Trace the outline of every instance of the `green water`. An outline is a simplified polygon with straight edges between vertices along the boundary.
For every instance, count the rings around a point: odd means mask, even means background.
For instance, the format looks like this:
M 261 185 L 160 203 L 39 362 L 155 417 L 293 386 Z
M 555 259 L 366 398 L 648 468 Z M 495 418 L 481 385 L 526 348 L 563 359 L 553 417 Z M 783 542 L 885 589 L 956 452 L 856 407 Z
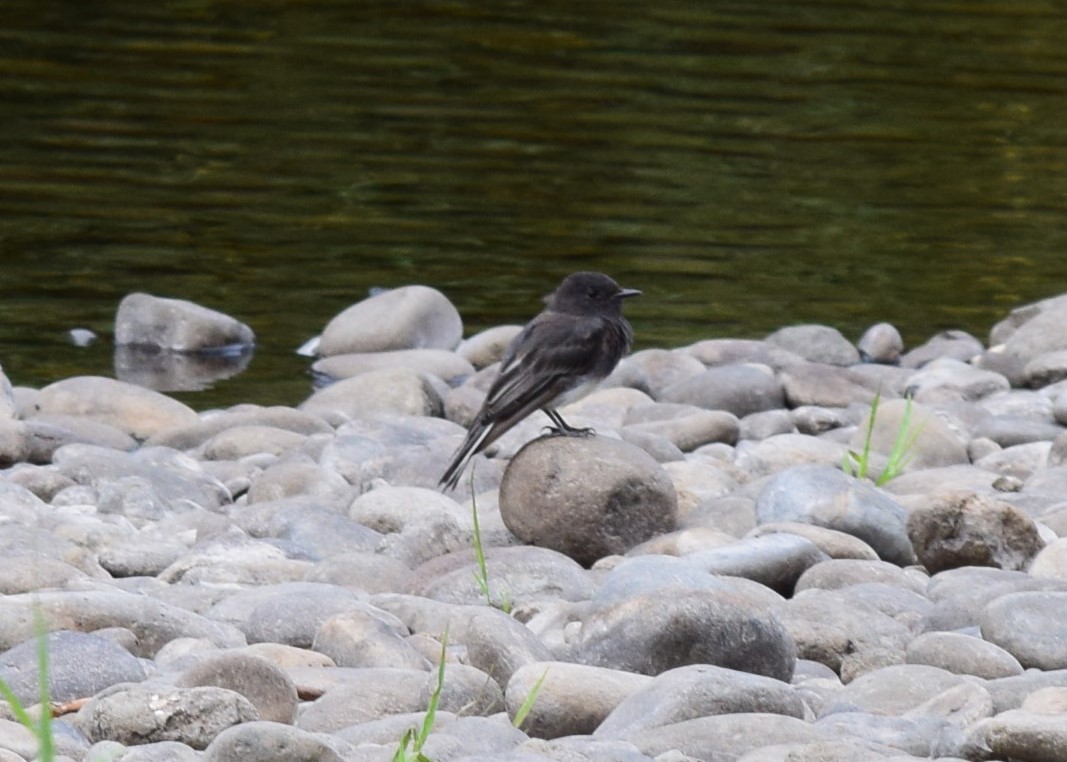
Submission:
M 716 335 L 758 337 L 790 322 L 830 323 L 855 340 L 874 321 L 893 321 L 911 345 L 948 326 L 983 337 L 1008 308 L 1067 290 L 1067 5 L 1061 2 L 613 2 L 144 2 L 99 0 L 89 3 L 6 0 L 0 11 L 0 364 L 15 384 L 39 385 L 77 373 L 113 374 L 110 335 L 117 302 L 131 290 L 187 298 L 236 316 L 254 328 L 260 342 L 248 370 L 206 392 L 179 396 L 199 408 L 242 401 L 296 404 L 309 392 L 307 363 L 292 351 L 370 288 L 420 282 L 442 289 L 460 308 L 469 331 L 529 318 L 560 277 L 576 269 L 603 269 L 646 295 L 627 305 L 640 346 L 676 346 Z M 85 350 L 70 346 L 65 333 L 76 326 L 97 330 L 101 341 Z

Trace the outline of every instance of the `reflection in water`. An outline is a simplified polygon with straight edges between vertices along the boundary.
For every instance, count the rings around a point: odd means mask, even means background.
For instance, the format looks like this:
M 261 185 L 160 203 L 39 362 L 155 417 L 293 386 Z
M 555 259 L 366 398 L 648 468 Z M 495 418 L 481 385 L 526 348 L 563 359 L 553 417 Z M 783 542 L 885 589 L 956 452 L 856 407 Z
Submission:
M 814 321 L 835 325 L 855 340 L 869 324 L 888 319 L 913 345 L 941 328 L 966 328 L 980 337 L 1010 306 L 1065 290 L 1061 262 L 1067 242 L 1066 10 L 1041 0 L 1011 2 L 662 2 L 650 5 L 438 2 L 141 3 L 125 0 L 50 5 L 7 0 L 0 69 L 0 362 L 16 383 L 41 384 L 69 374 L 112 372 L 107 352 L 71 349 L 63 337 L 72 326 L 94 329 L 108 344 L 117 302 L 133 290 L 190 299 L 248 322 L 261 340 L 247 374 L 191 401 L 197 407 L 246 400 L 295 404 L 310 392 L 305 363 L 292 351 L 370 288 L 420 282 L 441 288 L 459 307 L 470 330 L 523 319 L 566 272 L 600 269 L 643 289 L 647 298 L 631 312 L 639 346 L 676 345 L 711 336 L 761 336 L 785 324 Z
M 114 378 L 161 392 L 197 392 L 209 389 L 219 382 L 232 377 L 245 370 L 253 357 L 253 347 L 244 345 L 231 352 L 216 352 L 184 353 L 127 345 L 115 346 L 114 359 Z

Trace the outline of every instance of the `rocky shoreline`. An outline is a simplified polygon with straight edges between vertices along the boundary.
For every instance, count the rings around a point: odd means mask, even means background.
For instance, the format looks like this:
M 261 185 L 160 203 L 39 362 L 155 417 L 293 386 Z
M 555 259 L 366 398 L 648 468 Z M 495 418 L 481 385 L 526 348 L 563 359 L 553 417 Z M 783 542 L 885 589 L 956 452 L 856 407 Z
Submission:
M 420 725 L 436 685 L 443 641 L 447 658 L 436 721 L 422 752 L 433 761 L 556 760 L 811 762 L 926 759 L 1051 761 L 1067 759 L 1067 295 L 1015 309 L 983 340 L 954 330 L 907 351 L 892 325 L 875 325 L 855 344 L 827 326 L 786 327 L 761 341 L 720 339 L 634 353 L 595 393 L 564 410 L 569 422 L 598 431 L 589 439 L 539 437 L 546 422 L 538 412 L 502 437 L 449 494 L 434 488 L 518 326 L 502 326 L 464 340 L 461 317 L 442 293 L 414 285 L 372 297 L 333 318 L 323 331 L 313 372 L 333 382 L 291 407 L 241 406 L 198 412 L 160 392 L 109 378 L 73 377 L 39 389 L 13 387 L 0 377 L 0 676 L 26 706 L 38 702 L 36 614 L 46 623 L 58 759 L 97 762 L 390 761 L 407 729 Z M 165 354 L 231 351 L 255 340 L 238 320 L 189 303 L 134 294 L 115 317 L 117 343 Z M 6 711 L 0 719 L 0 761 L 38 759 L 35 738 Z M 473 496 L 486 565 L 475 556 Z M 530 711 L 519 729 L 511 722 L 525 703 Z

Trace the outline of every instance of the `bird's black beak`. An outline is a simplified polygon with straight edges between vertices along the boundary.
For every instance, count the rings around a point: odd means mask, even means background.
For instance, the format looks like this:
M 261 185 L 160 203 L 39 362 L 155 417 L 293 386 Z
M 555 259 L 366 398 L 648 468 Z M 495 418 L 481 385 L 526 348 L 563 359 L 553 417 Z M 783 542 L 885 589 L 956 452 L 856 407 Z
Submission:
M 639 290 L 635 289 L 622 288 L 617 295 L 617 298 L 626 298 L 640 295 L 643 293 Z

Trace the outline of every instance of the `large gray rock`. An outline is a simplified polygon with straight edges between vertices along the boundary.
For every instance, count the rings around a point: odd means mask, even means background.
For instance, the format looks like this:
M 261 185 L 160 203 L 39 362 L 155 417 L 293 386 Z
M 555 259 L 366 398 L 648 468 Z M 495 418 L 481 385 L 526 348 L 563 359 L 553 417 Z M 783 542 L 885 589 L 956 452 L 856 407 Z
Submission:
M 781 384 L 768 369 L 763 370 L 751 365 L 724 365 L 707 369 L 700 374 L 686 377 L 665 388 L 659 398 L 666 402 L 686 404 L 706 409 L 728 411 L 739 418 L 752 413 L 784 407 L 784 398 Z
M 319 626 L 312 644 L 312 650 L 329 656 L 338 667 L 392 667 L 430 670 L 430 663 L 405 638 L 410 634 L 397 620 L 381 611 L 355 609 L 334 615 Z
M 705 365 L 690 355 L 678 350 L 654 349 L 645 349 L 631 354 L 624 362 L 639 367 L 649 394 L 655 399 L 662 399 L 665 390 L 678 383 L 705 372 Z
M 246 347 L 254 344 L 255 336 L 251 328 L 228 315 L 185 300 L 158 297 L 142 293 L 134 293 L 126 296 L 120 303 L 115 320 L 115 344 L 123 346 L 153 347 L 178 352 L 218 351 L 235 347 Z
M 921 705 L 932 697 L 947 690 L 968 682 L 969 678 L 930 666 L 910 664 L 896 664 L 872 671 L 859 677 L 850 683 L 837 695 L 828 712 L 863 711 L 876 714 L 899 716 Z
M 530 663 L 517 670 L 508 682 L 505 697 L 509 715 L 513 717 L 532 694 L 536 698 L 522 727 L 529 736 L 540 738 L 555 738 L 593 733 L 619 704 L 651 683 L 654 678 L 625 671 L 564 662 L 547 661 Z
M 731 594 L 716 590 L 679 590 L 633 596 L 597 610 L 584 620 L 573 650 L 574 659 L 582 663 L 655 675 L 680 666 L 702 663 L 788 680 L 793 672 L 796 656 L 795 644 L 777 616 L 764 608 Z
M 932 410 L 920 404 L 901 399 L 881 400 L 877 410 L 870 440 L 871 452 L 888 458 L 899 438 L 903 435 L 910 444 L 904 452 L 903 471 L 913 471 L 969 463 L 969 458 L 965 442 Z M 858 452 L 864 447 L 868 429 L 869 415 L 857 429 L 850 442 L 851 449 Z M 875 473 L 880 474 L 882 470 L 879 463 Z M 907 415 L 907 429 L 903 426 Z
M 108 739 L 131 745 L 149 742 L 177 741 L 196 749 L 205 749 L 224 729 L 243 723 L 259 719 L 255 709 L 249 701 L 237 692 L 215 687 L 157 689 L 121 683 L 95 696 L 81 711 L 80 723 L 92 741 Z
M 442 349 L 402 349 L 389 351 L 345 354 L 322 358 L 312 365 L 312 373 L 334 380 L 351 377 L 374 370 L 405 368 L 423 374 L 433 375 L 450 384 L 454 383 L 475 373 L 474 367 L 456 353 Z
M 462 320 L 457 310 L 441 292 L 427 286 L 412 285 L 381 292 L 351 306 L 333 318 L 323 331 L 318 348 L 319 355 L 326 356 L 352 353 L 424 348 L 455 349 L 462 337 Z
M 877 385 L 873 387 L 865 378 L 846 367 L 821 363 L 802 363 L 783 369 L 779 375 L 782 382 L 786 403 L 791 408 L 806 406 L 817 406 L 835 408 L 842 408 L 857 402 L 869 402 L 875 396 Z
M 991 753 L 1002 759 L 1023 760 L 1030 762 L 1056 762 L 1067 758 L 1067 725 L 1062 712 L 1057 714 L 1043 714 L 1022 710 L 1010 710 L 990 719 L 984 725 L 984 740 Z
M 663 759 L 672 759 L 664 755 L 674 750 L 688 756 L 676 758 L 684 762 L 694 759 L 716 762 L 731 762 L 760 747 L 789 743 L 811 743 L 827 739 L 825 732 L 815 728 L 808 722 L 789 716 L 764 713 L 732 713 L 697 718 L 636 732 L 627 739 L 647 755 Z
M 910 376 L 908 382 L 909 389 L 914 399 L 925 402 L 959 399 L 965 401 L 975 401 L 999 392 L 1007 392 L 1011 386 L 1009 380 L 1000 373 L 975 367 L 971 364 L 950 358 L 941 358 L 931 362 Z
M 689 554 L 686 558 L 687 562 L 710 573 L 746 578 L 760 583 L 783 595 L 791 595 L 798 579 L 810 568 L 827 558 L 811 540 L 792 534 L 778 533 L 738 540 L 726 545 Z
M 427 377 L 409 368 L 391 368 L 371 371 L 339 381 L 316 392 L 300 405 L 300 410 L 324 416 L 346 420 L 381 414 L 404 416 L 439 416 L 442 411 L 442 399 Z
M 695 664 L 664 672 L 620 702 L 597 729 L 594 736 L 624 738 L 638 731 L 704 716 L 735 713 L 762 712 L 785 715 L 803 719 L 806 712 L 802 700 L 789 684 L 771 678 L 704 664 Z
M 163 446 L 181 450 L 193 450 L 221 432 L 237 426 L 269 426 L 308 436 L 316 434 L 332 434 L 334 429 L 320 417 L 286 406 L 264 406 L 244 404 L 222 411 L 215 411 L 203 414 L 190 424 L 160 431 L 145 442 L 145 446 Z
M 341 762 L 345 759 L 338 750 L 345 751 L 346 744 L 329 736 L 308 732 L 287 724 L 265 721 L 253 721 L 229 728 L 218 734 L 204 752 L 203 762 Z
M 663 468 L 643 450 L 623 442 L 605 437 L 550 437 L 536 440 L 525 447 L 513 458 L 506 471 L 500 490 L 500 511 L 505 524 L 520 540 L 560 551 L 586 566 L 606 555 L 622 553 L 640 542 L 675 528 L 677 519 L 677 498 L 674 487 Z
M 778 473 L 767 481 L 756 502 L 756 515 L 760 523 L 793 521 L 812 524 L 848 533 L 866 542 L 885 560 L 901 565 L 912 563 L 915 557 L 906 529 L 906 513 L 903 507 L 875 487 L 848 476 L 838 469 L 822 466 L 798 466 Z
M 398 713 L 424 710 L 437 684 L 437 672 L 390 668 L 364 668 L 356 670 L 338 670 L 337 681 L 299 715 L 297 727 L 314 732 L 331 732 L 356 724 Z M 503 692 L 491 678 L 479 670 L 465 665 L 449 663 L 446 667 L 438 711 L 489 715 L 504 710 Z
M 93 695 L 110 686 L 120 683 L 142 681 L 149 675 L 143 663 L 111 639 L 96 634 L 62 630 L 47 634 L 49 695 L 54 702 L 64 702 Z M 39 640 L 35 637 L 0 654 L 0 678 L 26 707 L 38 702 L 40 695 L 38 681 L 39 671 L 38 658 Z
M 506 690 L 513 675 L 528 665 L 533 663 L 551 661 L 553 657 L 552 653 L 538 637 L 527 627 L 502 611 L 487 607 L 482 611 L 475 613 L 470 617 L 466 643 L 468 663 L 493 677 L 502 688 Z
M 161 602 L 148 596 L 120 591 L 88 590 L 84 591 L 47 591 L 0 597 L 0 647 L 7 647 L 29 640 L 35 634 L 34 611 L 39 610 L 52 629 L 68 629 L 89 632 L 112 627 L 122 627 L 136 634 L 135 655 L 152 656 L 166 643 L 178 637 L 203 637 L 221 647 L 236 647 L 245 645 L 245 638 L 236 628 L 173 605 Z
M 517 604 L 549 598 L 580 602 L 591 597 L 594 589 L 589 573 L 574 560 L 560 552 L 545 548 L 530 546 L 490 547 L 484 549 L 488 574 L 489 595 L 496 606 L 504 603 Z M 486 603 L 486 595 L 479 583 L 479 570 L 473 551 L 465 549 L 439 555 L 414 570 L 411 593 L 445 602 L 463 604 Z
M 1046 670 L 1061 670 L 1067 668 L 1067 592 L 1030 591 L 1007 594 L 995 599 L 984 608 L 980 624 L 983 638 L 999 646 L 1013 655 L 1025 667 Z
M 142 441 L 153 435 L 170 428 L 192 425 L 198 420 L 196 413 L 185 404 L 152 390 L 104 377 L 80 376 L 55 382 L 41 389 L 36 401 L 35 414 L 46 415 L 82 416 L 110 425 Z
M 979 340 L 964 331 L 958 330 L 945 330 L 931 337 L 928 341 L 906 353 L 901 359 L 901 364 L 906 367 L 913 368 L 919 368 L 939 358 L 950 358 L 966 362 L 981 354 L 984 348 Z
M 1022 674 L 1024 670 L 1016 658 L 1000 647 L 981 638 L 954 632 L 929 632 L 921 635 L 908 644 L 906 652 L 906 663 L 934 666 L 958 674 L 972 675 L 985 679 L 993 679 Z
M 1055 301 L 1046 300 L 1039 311 L 1020 325 L 1005 341 L 1005 352 L 1027 362 L 1041 355 L 1067 348 L 1067 303 Z
M 913 508 L 907 519 L 907 530 L 920 562 L 932 573 L 964 566 L 992 566 L 1003 569 L 1024 570 L 1044 546 L 1035 523 L 1024 512 L 993 497 L 967 492 L 952 492 L 933 496 Z
M 890 613 L 883 612 L 870 600 L 850 600 L 847 588 L 840 590 L 825 590 L 811 588 L 796 595 L 779 615 L 795 644 L 799 658 L 820 662 L 836 672 L 849 668 L 847 659 L 885 653 L 903 662 L 905 648 L 914 635 L 913 628 L 900 621 Z
M 295 721 L 298 701 L 296 687 L 285 671 L 267 659 L 250 654 L 229 650 L 208 657 L 184 672 L 176 682 L 177 687 L 186 688 L 212 686 L 238 692 L 254 706 L 259 719 L 289 724 Z
M 784 327 L 769 335 L 766 339 L 767 343 L 787 350 L 801 356 L 808 361 L 833 365 L 846 366 L 856 364 L 860 359 L 859 352 L 838 330 L 828 326 L 815 324 L 805 324 Z

